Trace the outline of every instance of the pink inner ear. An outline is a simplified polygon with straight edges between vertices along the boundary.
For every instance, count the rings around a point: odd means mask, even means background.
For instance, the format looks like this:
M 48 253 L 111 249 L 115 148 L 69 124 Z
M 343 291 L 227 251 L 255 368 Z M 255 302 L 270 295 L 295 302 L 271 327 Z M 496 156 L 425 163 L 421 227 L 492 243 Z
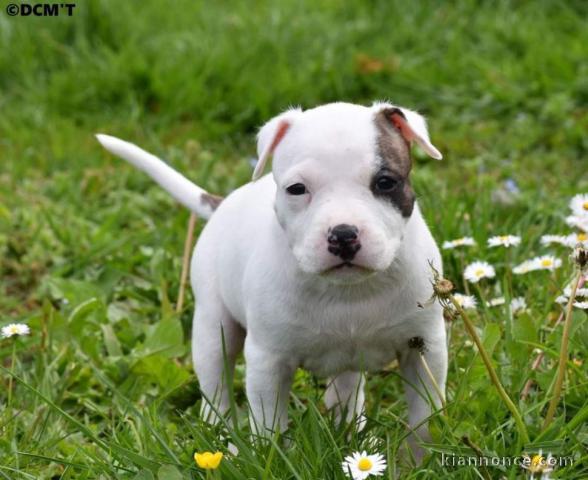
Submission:
M 401 134 L 406 141 L 410 143 L 414 141 L 416 137 L 415 133 L 413 131 L 408 124 L 405 118 L 400 114 L 396 112 L 390 114 L 389 118 L 391 122 L 397 129 Z
M 282 140 L 285 135 L 290 127 L 290 125 L 287 121 L 282 121 L 279 125 L 277 129 L 276 133 L 269 150 L 270 153 L 273 153 L 275 149 Z

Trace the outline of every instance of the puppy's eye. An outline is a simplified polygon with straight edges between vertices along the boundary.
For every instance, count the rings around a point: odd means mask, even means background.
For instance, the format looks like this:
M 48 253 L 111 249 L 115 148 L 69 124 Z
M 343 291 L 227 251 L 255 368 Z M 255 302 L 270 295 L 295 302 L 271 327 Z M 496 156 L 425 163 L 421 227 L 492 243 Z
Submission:
M 393 190 L 397 187 L 400 182 L 392 177 L 388 176 L 381 176 L 375 180 L 375 187 L 377 191 L 382 192 L 388 192 Z
M 290 195 L 302 195 L 308 192 L 304 184 L 300 183 L 296 183 L 287 187 L 286 190 Z

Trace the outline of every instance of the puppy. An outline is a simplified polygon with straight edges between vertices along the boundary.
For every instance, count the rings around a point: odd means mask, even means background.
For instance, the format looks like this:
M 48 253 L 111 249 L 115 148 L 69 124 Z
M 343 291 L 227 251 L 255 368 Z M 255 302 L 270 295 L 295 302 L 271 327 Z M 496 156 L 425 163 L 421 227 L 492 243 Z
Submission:
M 291 109 L 270 120 L 258 133 L 258 162 L 251 183 L 241 187 L 222 200 L 205 192 L 155 157 L 133 145 L 105 135 L 96 136 L 105 148 L 142 169 L 190 210 L 209 220 L 196 245 L 191 265 L 191 282 L 197 301 L 192 334 L 193 362 L 204 398 L 202 415 L 214 422 L 230 408 L 228 380 L 238 354 L 244 349 L 246 364 L 246 389 L 253 427 L 258 433 L 287 428 L 287 402 L 294 371 L 300 366 L 329 379 L 325 397 L 326 407 L 335 408 L 339 418 L 363 424 L 365 371 L 377 370 L 398 358 L 405 385 L 412 433 L 427 439 L 427 419 L 440 402 L 419 357 L 422 351 L 439 387 L 444 391 L 447 366 L 445 328 L 441 309 L 437 302 L 422 308 L 417 305 L 432 296 L 430 263 L 441 272 L 441 258 L 436 244 L 421 214 L 410 181 L 412 143 L 417 143 L 431 158 L 442 159 L 440 152 L 431 144 L 423 117 L 413 111 L 382 102 L 367 107 L 344 103 L 332 103 L 308 110 Z M 262 176 L 266 164 L 273 155 L 272 174 Z

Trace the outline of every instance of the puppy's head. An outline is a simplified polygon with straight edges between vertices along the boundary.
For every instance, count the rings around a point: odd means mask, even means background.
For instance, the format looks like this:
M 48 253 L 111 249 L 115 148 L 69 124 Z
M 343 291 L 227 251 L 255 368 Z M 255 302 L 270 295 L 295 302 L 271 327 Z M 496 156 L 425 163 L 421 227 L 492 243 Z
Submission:
M 430 143 L 424 118 L 413 111 L 383 103 L 368 107 L 342 103 L 333 103 L 303 112 L 298 109 L 289 110 L 268 122 L 260 131 L 258 137 L 259 161 L 254 173 L 254 180 L 260 176 L 269 157 L 273 155 L 273 173 L 277 188 L 275 207 L 277 218 L 284 231 L 291 250 L 303 271 L 324 276 L 334 282 L 349 283 L 359 281 L 390 266 L 402 241 L 406 225 L 413 212 L 415 197 L 409 179 L 411 167 L 410 144 L 416 142 L 432 157 L 440 159 L 442 154 Z

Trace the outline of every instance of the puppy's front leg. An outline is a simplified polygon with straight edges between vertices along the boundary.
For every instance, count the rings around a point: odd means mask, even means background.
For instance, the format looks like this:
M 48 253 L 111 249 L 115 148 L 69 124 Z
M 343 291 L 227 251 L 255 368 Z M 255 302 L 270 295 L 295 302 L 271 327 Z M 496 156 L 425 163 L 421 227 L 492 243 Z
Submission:
M 409 443 L 419 464 L 425 452 L 419 445 L 418 441 L 430 441 L 430 436 L 426 420 L 431 414 L 433 409 L 441 407 L 441 400 L 429 376 L 425 370 L 420 357 L 419 348 L 407 348 L 402 354 L 400 360 L 401 372 L 405 381 L 405 390 L 409 413 L 409 424 L 413 432 L 409 438 Z M 435 337 L 434 341 L 418 337 L 413 340 L 424 340 L 424 357 L 441 392 L 445 393 L 445 386 L 447 367 L 447 352 L 444 329 L 441 334 Z
M 261 347 L 248 335 L 245 342 L 246 378 L 246 391 L 250 409 L 250 419 L 252 431 L 262 436 L 270 435 L 277 430 L 281 432 L 285 431 L 288 423 L 287 410 L 289 393 L 293 376 L 296 366 L 291 360 Z

